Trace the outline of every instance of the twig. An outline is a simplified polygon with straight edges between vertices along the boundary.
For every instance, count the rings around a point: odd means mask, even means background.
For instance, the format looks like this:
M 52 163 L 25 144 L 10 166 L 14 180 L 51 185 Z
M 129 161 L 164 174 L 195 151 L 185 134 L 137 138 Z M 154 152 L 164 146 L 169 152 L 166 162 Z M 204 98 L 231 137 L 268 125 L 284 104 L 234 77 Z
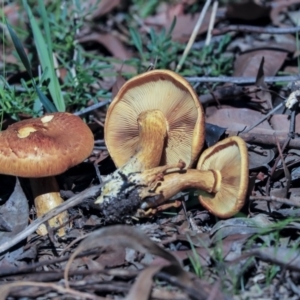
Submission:
M 285 192 L 284 196 L 286 197 L 292 180 L 291 175 L 287 167 L 286 163 L 284 159 L 283 152 L 288 144 L 290 139 L 289 136 L 287 139 L 283 147 L 281 148 L 278 140 L 276 135 L 275 134 L 277 148 L 279 153 L 279 156 L 281 160 L 281 164 L 282 163 L 285 176 L 286 179 Z
M 211 0 L 206 0 L 205 4 L 199 16 L 199 18 L 194 28 L 187 45 L 178 64 L 176 68 L 176 72 L 179 72 L 190 50 L 195 40 L 199 30 L 201 26 L 204 19 L 204 17 L 211 3 Z
M 262 118 L 249 128 L 248 128 L 244 131 L 243 132 L 243 133 L 247 133 L 256 127 L 268 118 L 276 111 L 283 106 L 284 106 L 285 102 L 282 102 L 270 111 Z
M 265 189 L 268 196 L 269 196 L 270 192 L 270 188 L 271 180 L 274 174 L 278 164 L 280 160 L 280 155 L 278 155 L 272 167 L 268 177 Z M 285 140 L 281 149 L 282 152 L 285 151 L 286 148 L 289 144 L 291 140 L 290 138 L 285 138 Z M 276 145 L 278 144 L 279 140 L 278 135 L 276 135 Z
M 269 27 L 263 27 L 244 25 L 231 25 L 225 28 L 215 29 L 212 31 L 212 35 L 220 35 L 233 31 L 239 31 L 249 33 L 259 33 L 278 34 L 282 34 L 295 33 L 300 32 L 300 26 L 294 27 L 283 28 Z
M 106 298 L 101 297 L 94 295 L 82 292 L 77 291 L 70 288 L 66 288 L 56 284 L 52 283 L 46 283 L 27 281 L 16 281 L 18 282 L 9 283 L 2 285 L 1 286 L 2 291 L 8 296 L 12 288 L 25 287 L 31 286 L 45 288 L 49 288 L 55 290 L 63 295 L 68 294 L 75 296 L 80 297 L 83 299 L 96 299 L 100 300 L 101 299 L 105 300 Z
M 0 245 L 0 256 L 4 252 L 10 249 L 10 248 L 29 236 L 31 234 L 35 232 L 38 228 L 41 225 L 50 219 L 64 211 L 81 203 L 82 203 L 83 199 L 94 197 L 100 189 L 102 185 L 98 185 L 90 188 L 74 196 L 66 201 L 62 204 L 56 207 L 50 211 L 46 214 L 39 218 L 34 221 L 22 231 L 15 235 L 15 237 L 8 241 Z
M 73 114 L 78 116 L 86 114 L 90 112 L 106 105 L 110 103 L 110 100 L 105 100 L 90 106 L 78 112 L 76 112 Z
M 217 9 L 218 9 L 218 1 L 216 0 L 214 0 L 212 8 L 212 10 L 209 25 L 207 33 L 206 41 L 205 42 L 205 46 L 207 46 L 209 45 L 211 41 L 212 33 L 215 21 Z
M 200 101 L 203 105 L 216 102 L 216 100 L 219 102 L 226 99 L 235 97 L 235 98 L 245 94 L 245 91 L 243 86 L 239 86 L 234 84 L 235 85 L 230 85 L 222 86 L 214 90 L 208 94 L 204 94 L 199 96 Z
M 262 201 L 273 202 L 273 201 L 284 204 L 291 206 L 300 207 L 300 202 L 297 202 L 286 198 L 282 198 L 273 196 L 250 196 L 249 199 L 251 201 L 256 201 L 260 200 Z
M 1 268 L 0 273 L 0 278 L 11 276 L 20 275 L 33 274 L 34 272 L 39 273 L 45 273 L 42 271 L 36 271 L 36 269 L 41 269 L 41 267 L 47 266 L 54 265 L 58 263 L 65 262 L 69 260 L 70 255 L 66 255 L 62 257 L 49 259 L 50 260 L 41 261 L 29 264 L 22 267 L 9 267 Z M 138 271 L 132 271 L 120 269 L 104 269 L 100 268 L 102 269 L 85 270 L 91 274 L 88 275 L 99 273 L 111 276 L 133 277 L 137 275 Z M 90 256 L 97 256 L 103 253 L 103 249 L 97 248 L 92 250 L 83 252 L 76 257 L 79 258 Z M 70 275 L 79 275 L 84 270 L 72 270 Z M 55 271 L 55 273 L 59 274 L 58 270 Z M 62 274 L 63 274 L 64 270 L 61 270 Z M 54 268 L 49 268 L 52 269 Z M 51 271 L 46 271 L 49 272 Z
M 239 84 L 254 84 L 256 81 L 256 77 L 229 77 L 225 76 L 215 77 L 208 77 L 202 76 L 204 77 L 185 77 L 186 80 L 192 83 L 197 82 L 214 82 L 227 83 L 229 82 Z M 300 76 L 269 76 L 264 78 L 266 83 L 279 82 L 288 82 L 295 81 L 299 80 Z

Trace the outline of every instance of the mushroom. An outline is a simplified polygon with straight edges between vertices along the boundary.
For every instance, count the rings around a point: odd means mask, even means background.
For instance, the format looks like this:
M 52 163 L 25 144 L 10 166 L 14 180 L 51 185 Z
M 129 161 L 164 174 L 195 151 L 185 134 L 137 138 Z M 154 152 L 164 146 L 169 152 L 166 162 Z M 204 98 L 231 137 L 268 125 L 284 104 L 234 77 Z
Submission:
M 148 186 L 150 181 L 145 173 L 142 179 L 140 174 L 132 174 L 130 180 L 134 182 L 139 178 L 139 186 L 144 188 L 139 188 L 139 196 L 144 202 L 141 207 L 144 209 L 155 206 L 164 202 L 179 192 L 185 189 L 193 188 L 198 190 L 199 200 L 203 206 L 209 210 L 212 214 L 222 218 L 226 218 L 235 214 L 240 210 L 244 203 L 247 191 L 248 183 L 248 156 L 246 144 L 240 137 L 229 137 L 219 142 L 213 146 L 205 150 L 200 157 L 197 165 L 197 169 L 191 169 L 168 173 L 164 169 L 165 175 L 161 176 L 161 180 L 157 181 L 154 188 Z M 155 172 L 160 172 L 157 167 Z
M 0 132 L 0 173 L 14 176 L 31 178 L 30 179 L 36 210 L 38 218 L 63 202 L 63 200 L 60 196 L 58 185 L 54 176 L 62 173 L 68 169 L 78 164 L 88 157 L 93 148 L 94 142 L 93 135 L 88 126 L 78 117 L 69 113 L 59 113 L 46 114 L 45 116 L 38 118 L 24 120 L 13 124 L 4 131 Z M 49 227 L 58 227 L 68 221 L 68 214 L 64 212 L 49 220 Z M 46 226 L 42 225 L 37 232 L 42 235 L 47 234 Z M 66 233 L 63 227 L 58 230 L 58 235 L 62 236 Z
M 188 169 L 197 159 L 204 143 L 204 114 L 202 106 L 196 93 L 187 81 L 175 72 L 167 70 L 153 70 L 137 76 L 126 82 L 121 88 L 110 105 L 107 114 L 105 124 L 105 141 L 111 157 L 117 167 L 122 167 L 130 161 L 132 157 L 138 154 L 143 163 L 144 169 L 148 169 L 159 165 L 176 164 L 180 159 L 185 162 Z M 153 122 L 149 128 L 143 128 L 143 121 L 141 118 L 144 112 L 152 113 L 158 114 L 160 110 L 162 120 L 157 124 L 155 124 L 157 117 L 154 116 Z M 165 132 L 166 138 L 162 141 L 161 136 L 161 132 Z M 132 171 L 142 171 L 139 164 L 138 168 Z M 142 127 L 144 132 L 145 138 L 142 137 L 141 132 Z M 155 133 L 155 127 L 160 130 Z M 154 147 L 154 153 L 150 147 Z M 147 144 L 146 148 L 144 145 L 145 141 Z M 141 152 L 146 152 L 142 156 Z
M 135 172 L 142 172 L 160 165 L 176 165 L 181 158 L 185 163 L 186 167 L 190 167 L 198 157 L 204 142 L 204 114 L 203 109 L 195 92 L 188 82 L 181 76 L 169 70 L 153 70 L 137 76 L 126 82 L 118 92 L 108 109 L 105 124 L 105 141 L 111 157 L 118 168 L 107 180 L 101 190 L 101 194 L 95 202 L 100 204 L 102 212 L 111 219 L 121 214 L 133 210 L 140 204 L 136 201 L 132 201 L 133 195 L 129 195 L 125 190 L 128 182 L 128 176 Z M 118 200 L 114 205 L 110 203 Z M 118 205 L 122 202 L 122 206 Z

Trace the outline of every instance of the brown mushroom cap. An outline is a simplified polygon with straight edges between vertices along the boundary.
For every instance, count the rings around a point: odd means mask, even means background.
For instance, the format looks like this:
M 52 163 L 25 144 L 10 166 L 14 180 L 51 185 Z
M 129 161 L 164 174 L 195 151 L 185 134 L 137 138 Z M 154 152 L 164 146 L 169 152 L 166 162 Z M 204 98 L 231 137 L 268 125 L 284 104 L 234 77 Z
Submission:
M 218 191 L 215 193 L 210 194 L 200 190 L 199 200 L 203 206 L 215 215 L 224 218 L 230 217 L 238 212 L 244 204 L 248 186 L 248 154 L 245 142 L 240 138 L 235 136 L 226 139 L 207 149 L 202 153 L 197 165 L 197 169 L 202 170 L 213 170 L 214 172 L 219 171 L 221 177 L 217 187 Z
M 46 115 L 40 118 L 24 120 L 9 126 L 7 130 L 0 132 L 0 173 L 10 175 L 25 177 L 40 177 L 56 175 L 62 173 L 71 167 L 76 165 L 89 156 L 92 151 L 94 143 L 93 134 L 87 125 L 77 116 L 67 113 L 59 113 L 59 112 Z
M 169 70 L 153 70 L 137 76 L 126 82 L 122 87 L 110 105 L 107 114 L 105 125 L 105 139 L 108 150 L 113 160 L 117 167 L 121 167 L 136 153 L 139 139 L 138 125 L 137 120 L 140 113 L 149 110 L 158 109 L 165 115 L 168 125 L 168 135 L 163 155 L 161 160 L 160 165 L 171 164 L 176 164 L 180 159 L 184 161 L 188 168 L 197 159 L 204 142 L 205 137 L 204 128 L 204 116 L 203 109 L 195 92 L 188 82 L 181 76 Z

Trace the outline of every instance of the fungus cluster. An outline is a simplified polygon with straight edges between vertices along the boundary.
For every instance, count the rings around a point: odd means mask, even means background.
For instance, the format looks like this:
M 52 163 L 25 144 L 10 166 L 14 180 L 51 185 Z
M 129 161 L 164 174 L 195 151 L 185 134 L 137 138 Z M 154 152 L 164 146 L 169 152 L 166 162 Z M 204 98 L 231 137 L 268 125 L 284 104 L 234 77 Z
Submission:
M 118 169 L 109 177 L 102 187 L 100 196 L 96 200 L 107 220 L 116 221 L 121 221 L 132 215 L 141 206 L 143 209 L 161 204 L 180 191 L 187 188 L 194 188 L 199 190 L 199 201 L 211 212 L 221 217 L 227 217 L 237 213 L 243 204 L 246 193 L 248 181 L 248 161 L 246 145 L 240 138 L 236 137 L 227 139 L 204 151 L 198 162 L 197 169 L 189 169 L 197 159 L 204 143 L 204 116 L 203 109 L 195 92 L 186 80 L 174 72 L 165 70 L 154 70 L 135 77 L 124 84 L 112 102 L 108 110 L 105 125 L 105 139 L 108 150 Z
M 135 183 L 130 181 L 130 175 L 136 172 L 140 173 L 161 165 L 176 165 L 181 158 L 185 163 L 186 167 L 190 167 L 197 159 L 204 142 L 204 114 L 203 109 L 194 90 L 185 79 L 172 71 L 162 70 L 154 70 L 135 77 L 124 84 L 110 105 L 105 122 L 105 140 L 109 153 L 118 168 L 106 181 L 96 202 L 100 204 L 102 212 L 109 218 L 113 220 L 115 216 L 128 213 L 140 206 L 140 200 L 135 187 Z
M 59 188 L 56 180 L 54 176 L 63 173 L 68 169 L 78 164 L 88 157 L 92 151 L 94 143 L 93 135 L 88 126 L 77 116 L 67 113 L 58 113 L 60 112 L 45 115 L 39 118 L 24 120 L 9 126 L 7 130 L 0 132 L 0 173 L 14 176 L 30 178 L 30 181 L 35 204 L 37 216 L 39 217 L 63 202 L 60 196 Z M 52 218 L 48 223 L 50 227 L 58 227 L 68 222 L 68 216 L 66 211 Z M 43 235 L 47 234 L 46 225 L 41 225 L 38 231 L 39 234 Z M 58 236 L 63 236 L 65 232 L 64 226 L 58 230 Z

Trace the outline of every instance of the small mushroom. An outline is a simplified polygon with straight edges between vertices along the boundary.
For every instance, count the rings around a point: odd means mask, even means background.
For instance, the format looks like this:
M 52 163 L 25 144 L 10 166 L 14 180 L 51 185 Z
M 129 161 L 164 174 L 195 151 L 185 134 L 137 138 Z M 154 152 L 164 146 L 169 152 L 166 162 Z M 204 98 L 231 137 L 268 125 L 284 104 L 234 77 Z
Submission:
M 204 142 L 204 114 L 203 109 L 195 92 L 188 82 L 181 76 L 171 71 L 165 70 L 153 70 L 137 76 L 126 82 L 119 91 L 108 109 L 105 124 L 105 141 L 109 152 L 118 169 L 108 178 L 101 190 L 101 195 L 97 198 L 96 203 L 100 204 L 103 213 L 113 220 L 113 215 L 118 219 L 117 215 L 134 209 L 139 204 L 136 195 L 131 195 L 126 192 L 129 175 L 135 172 L 142 172 L 160 165 L 176 165 L 181 158 L 187 167 L 191 166 L 198 157 Z M 111 205 L 112 201 L 117 201 L 115 205 Z M 133 197 L 137 200 L 133 202 Z
M 62 173 L 68 169 L 78 164 L 88 157 L 93 148 L 94 142 L 93 135 L 88 126 L 77 116 L 67 113 L 52 113 L 39 118 L 24 120 L 9 126 L 7 130 L 0 132 L 0 173 L 14 176 L 30 178 L 30 181 L 35 202 L 37 216 L 39 217 L 46 213 L 63 202 L 63 200 L 60 196 L 58 185 L 54 176 Z M 58 227 L 68 221 L 68 214 L 64 212 L 49 220 L 49 227 Z M 42 225 L 37 232 L 42 235 L 47 234 L 46 226 Z M 65 228 L 61 228 L 57 231 L 59 236 L 65 235 Z
M 178 172 L 172 172 L 163 176 L 161 180 L 157 182 L 154 189 L 148 186 L 139 190 L 139 196 L 145 201 L 142 206 L 143 209 L 161 204 L 179 192 L 185 189 L 193 188 L 198 190 L 199 200 L 204 207 L 208 209 L 211 213 L 222 218 L 226 218 L 235 214 L 240 210 L 244 203 L 247 191 L 248 183 L 248 156 L 246 144 L 240 137 L 229 137 L 207 149 L 201 155 L 197 165 L 197 169 L 189 169 Z M 149 178 L 144 177 L 139 183 L 140 186 L 148 184 Z M 131 180 L 135 180 L 134 175 L 132 175 Z

